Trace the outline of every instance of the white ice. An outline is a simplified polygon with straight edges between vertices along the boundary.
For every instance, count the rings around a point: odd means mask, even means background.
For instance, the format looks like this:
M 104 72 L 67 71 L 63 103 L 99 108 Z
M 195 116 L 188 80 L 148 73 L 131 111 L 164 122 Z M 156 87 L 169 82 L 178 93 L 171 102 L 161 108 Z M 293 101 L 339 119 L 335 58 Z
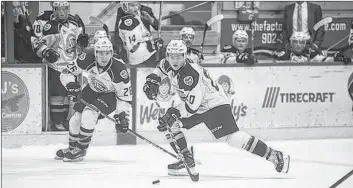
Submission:
M 194 144 L 196 158 L 203 163 L 197 167 L 200 173 L 200 181 L 196 183 L 191 181 L 188 177 L 168 177 L 166 167 L 168 163 L 174 162 L 173 158 L 150 145 L 116 146 L 91 146 L 84 161 L 77 163 L 67 163 L 53 159 L 56 150 L 67 146 L 63 144 L 44 146 L 30 146 L 14 149 L 3 149 L 2 162 L 3 188 L 95 188 L 99 187 L 104 188 L 115 187 L 113 188 L 152 187 L 185 188 L 191 187 L 200 188 L 208 187 L 213 188 L 243 188 L 247 187 L 270 188 L 299 188 L 320 188 L 329 187 L 353 169 L 353 139 L 339 139 L 335 140 L 278 141 L 267 143 L 276 149 L 282 150 L 291 155 L 292 159 L 289 174 L 278 174 L 271 163 L 253 155 L 235 149 L 223 143 L 210 143 Z M 353 175 L 337 187 L 344 188 L 353 188 Z M 153 180 L 160 180 L 160 184 L 152 185 Z M 164 147 L 171 151 L 168 145 L 161 145 Z

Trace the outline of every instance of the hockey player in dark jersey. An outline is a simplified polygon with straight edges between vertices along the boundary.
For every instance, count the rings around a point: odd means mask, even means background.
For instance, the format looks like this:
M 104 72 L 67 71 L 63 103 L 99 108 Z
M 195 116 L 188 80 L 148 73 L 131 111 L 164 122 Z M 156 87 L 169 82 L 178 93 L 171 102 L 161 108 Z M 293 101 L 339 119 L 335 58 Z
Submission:
M 183 27 L 180 32 L 180 38 L 184 41 L 187 46 L 187 52 L 188 58 L 192 59 L 194 61 L 192 62 L 201 63 L 202 60 L 204 60 L 203 54 L 198 50 L 191 47 L 192 46 L 195 39 L 195 31 L 193 28 L 189 27 Z
M 66 162 L 74 162 L 83 160 L 92 138 L 95 126 L 97 123 L 103 116 L 96 111 L 85 105 L 84 102 L 88 103 L 94 106 L 104 114 L 108 115 L 115 111 L 114 119 L 117 121 L 116 129 L 122 132 L 127 132 L 129 121 L 128 115 L 130 110 L 132 97 L 131 86 L 129 75 L 124 63 L 117 60 L 113 59 L 113 46 L 109 39 L 105 38 L 100 38 L 95 44 L 95 59 L 86 58 L 83 60 L 78 59 L 77 62 L 72 62 L 66 68 L 74 75 L 82 74 L 88 78 L 88 83 L 81 92 L 75 89 L 69 90 L 69 95 L 76 98 L 79 92 L 79 99 L 74 107 L 76 111 L 70 120 L 69 139 L 69 148 L 63 149 L 57 151 L 55 159 L 62 160 L 62 159 Z M 68 87 L 78 84 L 75 82 L 69 82 Z
M 257 60 L 251 53 L 247 48 L 248 42 L 248 37 L 249 39 L 247 32 L 243 30 L 236 30 L 232 36 L 233 45 L 225 45 L 221 51 L 222 55 L 224 56 L 222 60 L 223 63 L 231 62 L 242 63 L 251 65 L 257 62 Z
M 177 106 L 169 108 L 164 116 L 159 119 L 159 126 L 157 127 L 161 132 L 165 132 L 169 126 L 178 145 L 193 176 L 198 177 L 198 173 L 195 168 L 195 164 L 193 156 L 187 147 L 187 142 L 181 128 L 189 129 L 203 122 L 212 133 L 216 139 L 225 137 L 228 144 L 233 147 L 244 150 L 264 158 L 275 165 L 275 169 L 279 172 L 287 173 L 289 169 L 289 156 L 267 146 L 264 142 L 249 134 L 239 130 L 232 113 L 229 100 L 220 85 L 215 82 L 210 75 L 207 70 L 187 57 L 187 48 L 185 44 L 182 40 L 171 40 L 166 49 L 166 58 L 162 60 L 153 73 L 147 76 L 143 89 L 147 97 L 151 100 L 155 100 L 162 77 L 169 77 L 169 78 L 179 97 L 184 101 Z M 168 173 L 171 175 L 179 175 L 185 167 L 181 161 L 168 165 Z M 175 146 L 167 133 L 167 137 L 173 149 L 177 151 Z

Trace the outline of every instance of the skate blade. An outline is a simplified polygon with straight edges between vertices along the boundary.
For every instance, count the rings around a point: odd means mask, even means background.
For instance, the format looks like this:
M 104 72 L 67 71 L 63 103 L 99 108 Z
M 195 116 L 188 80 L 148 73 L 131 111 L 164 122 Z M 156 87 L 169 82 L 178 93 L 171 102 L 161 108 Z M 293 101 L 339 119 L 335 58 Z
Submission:
M 61 157 L 55 156 L 54 159 L 57 160 L 63 160 L 64 158 L 65 157 Z
M 79 157 L 75 159 L 71 159 L 65 158 L 62 160 L 65 162 L 79 162 L 83 160 L 83 157 Z
M 290 164 L 290 156 L 288 155 L 284 155 L 283 158 L 285 162 L 284 161 L 284 165 L 281 173 L 288 173 Z
M 188 172 L 187 172 L 186 168 L 181 168 L 183 169 L 168 169 L 168 175 L 173 176 L 189 176 Z M 195 167 L 190 167 L 192 168 L 189 168 L 192 175 L 198 175 L 198 172 L 197 172 Z

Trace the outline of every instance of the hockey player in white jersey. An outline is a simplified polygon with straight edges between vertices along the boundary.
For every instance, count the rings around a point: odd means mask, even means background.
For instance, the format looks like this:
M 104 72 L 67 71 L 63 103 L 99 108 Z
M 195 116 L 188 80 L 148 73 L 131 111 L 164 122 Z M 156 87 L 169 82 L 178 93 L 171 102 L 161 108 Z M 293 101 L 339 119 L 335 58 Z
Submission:
M 154 100 L 157 94 L 159 84 L 162 78 L 166 76 L 170 78 L 173 86 L 183 102 L 174 108 L 170 107 L 164 116 L 159 119 L 159 125 L 157 128 L 162 132 L 166 131 L 169 125 L 180 149 L 185 159 L 187 164 L 192 170 L 194 176 L 199 176 L 195 169 L 194 171 L 195 164 L 193 156 L 187 147 L 187 142 L 181 128 L 189 129 L 203 122 L 212 133 L 216 139 L 225 137 L 228 144 L 233 147 L 245 150 L 266 159 L 275 165 L 275 169 L 279 172 L 287 173 L 289 169 L 289 156 L 267 146 L 264 142 L 245 132 L 239 130 L 232 114 L 229 101 L 222 88 L 212 79 L 207 70 L 202 67 L 198 64 L 187 58 L 187 48 L 185 44 L 182 40 L 171 40 L 166 49 L 166 58 L 162 60 L 152 74 L 148 75 L 143 89 L 145 93 L 150 100 Z M 170 175 L 178 175 L 184 167 L 183 162 L 179 161 L 168 166 L 168 171 Z M 171 146 L 175 150 L 174 142 L 170 142 Z
M 191 47 L 192 46 L 195 39 L 195 30 L 191 27 L 183 27 L 180 32 L 180 38 L 184 41 L 187 46 L 187 54 L 188 58 L 189 58 L 194 61 L 192 62 L 200 63 L 204 58 L 202 53 L 198 50 Z
M 129 6 L 129 2 L 124 11 L 128 12 L 129 14 L 121 18 L 118 24 L 119 31 L 119 35 L 122 41 L 123 41 L 124 47 L 127 53 L 128 64 L 135 65 L 142 64 L 148 66 L 154 66 L 159 62 L 156 62 L 156 57 L 155 57 L 157 50 L 163 46 L 163 40 L 160 38 L 153 38 L 151 34 L 148 30 L 143 23 L 141 19 L 141 14 L 137 6 Z
M 129 121 L 128 114 L 130 110 L 132 97 L 131 86 L 129 75 L 124 63 L 118 60 L 113 59 L 113 46 L 108 38 L 100 38 L 95 44 L 95 59 L 79 61 L 71 63 L 67 66 L 71 73 L 75 75 L 82 74 L 88 76 L 88 83 L 79 95 L 80 100 L 75 104 L 74 108 L 76 111 L 70 120 L 69 139 L 69 148 L 63 149 L 57 151 L 55 159 L 61 160 L 62 159 L 66 162 L 74 162 L 83 160 L 92 138 L 95 126 L 100 118 L 104 117 L 96 111 L 85 105 L 84 102 L 94 106 L 104 114 L 108 115 L 115 111 L 114 119 L 117 121 L 116 129 L 124 133 L 127 132 Z M 78 91 L 76 90 L 70 90 L 70 96 L 77 97 Z M 71 82 L 68 85 L 77 83 Z
M 234 32 L 232 36 L 232 40 L 233 44 L 224 46 L 221 52 L 224 57 L 223 56 L 222 62 L 225 63 L 232 60 L 237 63 L 242 63 L 251 65 L 257 62 L 257 59 L 253 56 L 252 56 L 250 51 L 247 49 L 249 36 L 245 30 L 238 30 Z
M 78 54 L 76 48 L 81 45 L 83 49 L 88 43 L 88 35 L 82 33 L 83 29 L 83 25 L 81 19 L 77 16 L 73 16 L 69 14 L 70 4 L 66 1 L 55 1 L 51 3 L 53 11 L 47 11 L 40 15 L 34 24 L 35 34 L 31 39 L 32 44 L 34 51 L 39 57 L 43 58 L 43 62 L 48 64 L 48 85 L 49 89 L 50 117 L 56 128 L 61 128 L 68 115 L 69 101 L 66 95 L 66 85 L 63 85 L 61 79 L 76 79 L 71 75 L 62 73 L 68 63 L 76 59 Z

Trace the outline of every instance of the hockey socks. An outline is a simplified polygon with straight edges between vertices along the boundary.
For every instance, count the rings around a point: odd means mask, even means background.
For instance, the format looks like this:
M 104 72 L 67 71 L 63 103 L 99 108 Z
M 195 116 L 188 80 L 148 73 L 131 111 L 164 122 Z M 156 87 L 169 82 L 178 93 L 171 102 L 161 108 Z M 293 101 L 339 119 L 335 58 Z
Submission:
M 69 148 L 70 150 L 74 149 L 77 145 L 79 138 L 79 134 L 75 134 L 71 132 L 69 132 Z
M 187 145 L 186 139 L 183 133 L 180 131 L 181 132 L 173 133 L 174 138 L 176 141 L 180 149 L 181 153 L 185 153 L 188 150 Z M 167 134 L 166 137 L 174 151 L 177 153 L 177 150 L 175 145 L 172 141 L 171 135 L 169 134 Z
M 93 135 L 94 129 L 89 129 L 83 128 L 81 125 L 80 130 L 78 137 L 78 140 L 77 147 L 83 150 L 86 150 L 88 148 L 91 141 L 91 139 Z

